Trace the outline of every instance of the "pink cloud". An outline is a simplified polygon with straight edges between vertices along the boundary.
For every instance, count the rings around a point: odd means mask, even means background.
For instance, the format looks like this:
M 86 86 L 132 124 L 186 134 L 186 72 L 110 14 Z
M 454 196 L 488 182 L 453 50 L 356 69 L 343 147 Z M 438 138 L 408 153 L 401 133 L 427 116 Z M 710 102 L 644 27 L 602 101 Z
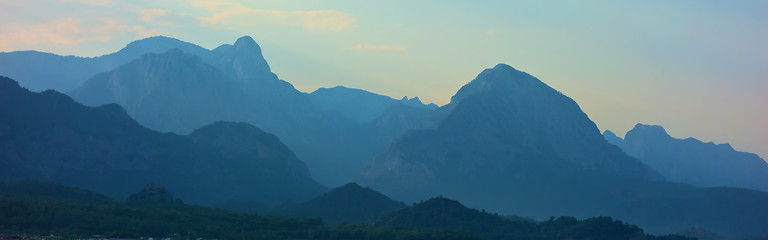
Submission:
M 109 18 L 103 18 L 98 21 L 85 21 L 75 18 L 65 18 L 39 24 L 14 24 L 9 27 L 8 33 L 0 34 L 0 48 L 5 49 L 16 49 L 20 46 L 33 46 L 41 44 L 46 44 L 71 45 L 86 42 L 106 42 L 130 32 L 143 36 L 154 34 L 156 31 L 137 25 L 130 25 L 120 20 Z

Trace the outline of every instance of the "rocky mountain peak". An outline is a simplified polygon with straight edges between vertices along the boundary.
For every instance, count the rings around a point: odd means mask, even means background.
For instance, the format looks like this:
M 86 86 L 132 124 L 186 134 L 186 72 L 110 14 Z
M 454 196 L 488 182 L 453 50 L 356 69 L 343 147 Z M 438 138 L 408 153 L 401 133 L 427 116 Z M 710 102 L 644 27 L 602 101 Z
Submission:
M 657 139 L 667 139 L 672 138 L 666 131 L 662 126 L 656 125 L 649 125 L 638 123 L 635 127 L 626 134 L 625 139 L 633 135 L 643 135 Z
M 130 196 L 128 199 L 129 202 L 137 202 L 160 203 L 168 203 L 173 202 L 174 198 L 166 188 L 160 185 L 156 184 L 148 184 L 138 192 Z

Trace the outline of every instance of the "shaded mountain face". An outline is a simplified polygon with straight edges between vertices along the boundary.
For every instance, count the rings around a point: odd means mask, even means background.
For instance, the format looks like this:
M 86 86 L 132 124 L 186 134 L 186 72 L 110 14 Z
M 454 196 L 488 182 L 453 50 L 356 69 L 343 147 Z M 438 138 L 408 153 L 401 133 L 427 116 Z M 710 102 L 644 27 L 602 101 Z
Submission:
M 442 110 L 450 112 L 435 127 L 423 130 L 410 130 L 398 139 L 368 167 L 361 174 L 355 181 L 406 203 L 436 195 L 455 198 L 471 206 L 505 214 L 512 214 L 542 219 L 550 216 L 565 215 L 580 217 L 610 216 L 640 225 L 653 233 L 672 233 L 698 225 L 719 233 L 763 235 L 767 232 L 753 223 L 756 218 L 768 220 L 767 206 L 756 202 L 766 200 L 767 194 L 740 190 L 728 194 L 724 189 L 701 190 L 662 181 L 661 175 L 635 158 L 630 157 L 604 139 L 595 125 L 579 108 L 575 102 L 533 77 L 505 65 L 499 65 L 481 73 L 477 78 L 462 88 Z M 729 219 L 749 227 L 742 228 L 723 223 L 718 219 Z M 748 217 L 734 213 L 746 211 L 757 213 Z M 731 199 L 729 194 L 740 195 Z M 744 205 L 729 205 L 737 202 Z
M 248 100 L 234 81 L 229 79 L 223 72 L 207 64 L 199 57 L 187 54 L 177 49 L 161 54 L 149 54 L 109 72 L 98 74 L 69 94 L 75 100 L 88 106 L 98 106 L 112 103 L 116 103 L 125 108 L 128 113 L 141 124 L 151 129 L 181 133 L 187 133 L 199 127 L 220 120 L 239 120 L 232 117 L 225 118 L 220 116 L 229 116 L 233 115 L 225 104 L 232 102 L 240 102 L 245 105 Z
M 36 92 L 52 89 L 61 92 L 69 91 L 78 87 L 95 74 L 111 70 L 119 66 L 138 58 L 146 53 L 162 53 L 175 48 L 206 58 L 208 50 L 193 44 L 172 38 L 157 36 L 136 41 L 129 44 L 118 52 L 93 58 L 87 58 L 71 56 L 62 56 L 54 54 L 34 51 L 23 51 L 0 53 L 0 75 L 9 77 L 18 81 L 21 86 Z
M 252 200 L 270 204 L 276 204 L 287 200 L 296 201 L 311 198 L 323 192 L 324 188 L 313 181 L 305 165 L 274 137 L 252 126 L 244 124 L 219 122 L 201 129 L 188 136 L 159 133 L 142 127 L 127 115 L 118 105 L 110 104 L 94 108 L 86 107 L 75 102 L 65 95 L 52 91 L 33 93 L 21 88 L 10 78 L 0 78 L 0 175 L 4 179 L 31 178 L 58 182 L 104 193 L 123 199 L 149 182 L 161 184 L 180 198 L 192 203 L 203 204 L 232 199 Z M 232 144 L 251 147 L 238 147 L 236 152 Z
M 628 132 L 623 140 L 608 132 L 604 133 L 605 138 L 622 148 L 629 155 L 637 158 L 657 170 L 671 181 L 690 184 L 699 187 L 726 186 L 768 191 L 768 164 L 756 154 L 736 151 L 728 144 L 705 143 L 693 138 L 677 139 L 672 137 L 660 126 L 638 124 Z
M 389 97 L 369 92 L 364 90 L 338 86 L 331 88 L 320 88 L 309 94 L 309 98 L 316 109 L 320 111 L 336 111 L 353 120 L 359 123 L 366 123 L 378 118 L 394 105 L 401 104 L 420 109 L 435 109 L 438 107 L 433 104 L 425 105 L 417 97 L 410 100 L 406 97 L 399 101 Z
M 367 224 L 372 222 L 388 213 L 405 208 L 406 204 L 392 200 L 388 197 L 369 188 L 364 188 L 354 183 L 350 183 L 334 189 L 318 197 L 304 202 L 296 203 L 289 203 L 278 206 L 266 213 L 288 217 L 321 218 L 326 225 L 347 224 Z
M 567 166 L 575 165 L 579 171 L 590 170 L 648 179 L 659 179 L 659 175 L 638 161 L 625 155 L 616 147 L 608 144 L 600 135 L 596 127 L 578 107 L 575 102 L 531 76 L 503 64 L 481 73 L 477 78 L 459 90 L 449 105 L 442 108 L 451 112 L 433 128 L 420 131 L 409 131 L 393 143 L 389 150 L 382 154 L 362 174 L 359 181 L 400 199 L 411 201 L 425 198 L 431 195 L 446 194 L 440 190 L 454 191 L 453 183 L 485 185 L 495 181 L 490 175 L 506 175 L 506 179 L 511 180 L 522 174 L 519 167 L 552 163 Z

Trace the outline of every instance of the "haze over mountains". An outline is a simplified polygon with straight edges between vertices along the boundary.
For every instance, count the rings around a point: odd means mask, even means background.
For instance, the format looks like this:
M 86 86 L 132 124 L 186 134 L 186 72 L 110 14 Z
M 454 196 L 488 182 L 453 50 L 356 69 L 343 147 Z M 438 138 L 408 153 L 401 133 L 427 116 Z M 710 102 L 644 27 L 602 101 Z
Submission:
M 250 37 L 242 37 L 232 45 L 223 45 L 211 51 L 187 53 L 178 49 L 159 54 L 148 54 L 108 72 L 99 74 L 91 78 L 80 87 L 68 93 L 76 100 L 90 106 L 114 103 L 123 106 L 131 117 L 150 129 L 185 134 L 199 127 L 220 120 L 250 123 L 278 136 L 307 162 L 315 177 L 322 183 L 329 185 L 343 184 L 350 179 L 379 152 L 383 150 L 397 135 L 416 124 L 403 123 L 400 119 L 370 124 L 386 111 L 397 107 L 396 114 L 409 108 L 427 108 L 434 107 L 421 104 L 417 99 L 399 102 L 393 99 L 372 93 L 350 94 L 346 91 L 334 91 L 329 94 L 323 94 L 323 90 L 309 95 L 298 91 L 291 84 L 280 79 L 271 72 L 258 44 Z M 373 102 L 378 105 L 379 109 L 370 109 L 360 106 Z M 346 98 L 347 105 L 335 105 L 340 98 Z M 395 105 L 408 105 L 404 110 Z
M 120 51 L 98 57 L 90 58 L 71 56 L 63 56 L 47 53 L 34 51 L 0 52 L 0 76 L 5 76 L 17 80 L 22 87 L 38 92 L 50 89 L 60 92 L 67 92 L 80 86 L 89 78 L 98 73 L 108 71 L 138 58 L 147 53 L 162 53 L 172 49 L 177 48 L 192 54 L 204 54 L 207 50 L 196 45 L 176 39 L 159 36 L 142 39 L 132 42 Z
M 496 212 L 541 218 L 559 215 L 582 217 L 599 216 L 611 216 L 637 224 L 653 233 L 678 231 L 692 225 L 729 235 L 765 235 L 767 230 L 757 222 L 768 222 L 768 206 L 762 203 L 768 200 L 768 193 L 747 190 L 722 188 L 698 189 L 683 185 L 666 182 L 660 174 L 642 162 L 626 154 L 603 138 L 595 125 L 579 108 L 575 102 L 533 77 L 506 65 L 500 64 L 479 74 L 477 78 L 461 88 L 448 105 L 440 108 L 450 110 L 449 114 L 432 128 L 408 131 L 399 138 L 356 179 L 361 185 L 368 186 L 394 198 L 410 202 L 440 194 L 460 201 L 474 207 Z M 722 219 L 728 219 L 728 223 L 723 225 Z
M 581 218 L 608 216 L 635 224 L 654 234 L 674 233 L 697 226 L 721 235 L 744 237 L 768 236 L 764 223 L 768 221 L 768 193 L 736 188 L 696 188 L 680 182 L 701 186 L 723 186 L 708 182 L 696 183 L 704 170 L 724 166 L 690 161 L 700 155 L 684 155 L 691 152 L 742 159 L 744 166 L 759 169 L 753 154 L 735 153 L 725 145 L 710 151 L 695 140 L 689 145 L 678 145 L 651 127 L 642 127 L 624 139 L 603 134 L 574 101 L 531 75 L 502 64 L 485 70 L 455 94 L 448 105 L 423 104 L 417 97 L 399 100 L 362 90 L 343 87 L 323 88 L 309 94 L 300 92 L 271 72 L 258 44 L 248 36 L 211 50 L 178 40 L 160 37 L 136 41 L 118 53 L 90 59 L 75 58 L 72 72 L 87 68 L 93 75 L 65 95 L 54 91 L 35 93 L 22 88 L 12 79 L 0 78 L 0 175 L 3 179 L 36 178 L 82 187 L 122 198 L 148 183 L 160 183 L 185 201 L 200 204 L 245 203 L 286 216 L 323 217 L 334 223 L 367 223 L 385 212 L 403 206 L 396 201 L 410 203 L 443 195 L 473 207 L 505 215 L 511 214 L 540 219 L 566 215 Z M 64 66 L 69 57 L 51 56 L 49 63 L 7 70 L 28 85 L 49 83 L 52 89 L 62 82 L 74 83 L 79 75 L 53 65 Z M 742 179 L 731 176 L 740 170 L 725 174 L 711 173 L 711 179 L 747 188 L 747 183 L 760 184 L 759 170 Z M 7 62 L 34 64 L 25 59 L 42 59 L 35 53 L 4 53 Z M 664 164 L 674 160 L 690 165 L 690 172 L 671 172 Z M 349 184 L 321 195 L 327 188 L 344 184 L 352 180 L 369 189 Z M 94 63 L 115 66 L 94 73 Z M 50 73 L 32 73 L 46 66 L 52 66 Z M 668 148 L 655 149 L 657 142 Z M 377 209 L 367 214 L 359 211 Z
M 637 124 L 633 129 L 627 132 L 624 139 L 620 138 L 613 133 L 607 130 L 602 134 L 611 143 L 620 147 L 628 154 L 642 161 L 660 172 L 670 181 L 685 183 L 700 187 L 726 186 L 768 191 L 768 164 L 756 154 L 738 151 L 728 144 L 705 143 L 694 138 L 678 139 L 672 137 L 660 126 Z

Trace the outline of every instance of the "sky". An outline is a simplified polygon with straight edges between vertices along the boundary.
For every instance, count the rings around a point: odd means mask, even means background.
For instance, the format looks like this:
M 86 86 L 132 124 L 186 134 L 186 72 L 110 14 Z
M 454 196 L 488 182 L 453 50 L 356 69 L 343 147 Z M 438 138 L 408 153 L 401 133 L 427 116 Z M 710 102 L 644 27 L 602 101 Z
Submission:
M 609 129 L 621 136 L 638 122 L 664 126 L 674 138 L 694 137 L 706 142 L 730 143 L 738 150 L 757 153 L 765 159 L 768 153 L 768 1 L 756 0 L 724 1 L 695 0 L 603 1 L 446 1 L 412 0 L 365 1 L 353 0 L 270 0 L 248 1 L 208 0 L 0 0 L 0 51 L 35 50 L 65 55 L 97 56 L 117 51 L 133 40 L 159 35 L 173 37 L 211 49 L 246 35 L 253 37 L 261 46 L 265 57 L 276 74 L 302 91 L 310 92 L 320 87 L 344 86 L 363 89 L 395 98 L 419 96 L 424 102 L 447 104 L 454 93 L 484 69 L 505 63 L 530 74 L 574 99 L 601 130 Z

